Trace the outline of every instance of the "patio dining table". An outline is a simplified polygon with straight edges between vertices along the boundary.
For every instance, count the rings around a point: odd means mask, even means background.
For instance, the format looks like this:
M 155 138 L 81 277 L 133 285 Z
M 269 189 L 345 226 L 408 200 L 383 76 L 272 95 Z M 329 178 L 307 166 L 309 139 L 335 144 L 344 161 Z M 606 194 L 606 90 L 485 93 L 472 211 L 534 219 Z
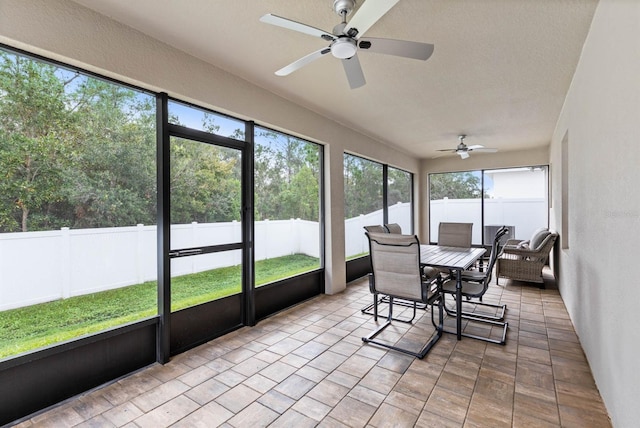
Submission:
M 462 296 L 461 291 L 462 285 L 461 276 L 461 272 L 472 266 L 485 252 L 485 248 L 471 248 L 453 247 L 434 245 L 420 245 L 420 264 L 424 266 L 429 266 L 439 268 L 448 269 L 455 272 L 456 276 L 456 327 L 457 339 L 461 341 L 462 333 Z

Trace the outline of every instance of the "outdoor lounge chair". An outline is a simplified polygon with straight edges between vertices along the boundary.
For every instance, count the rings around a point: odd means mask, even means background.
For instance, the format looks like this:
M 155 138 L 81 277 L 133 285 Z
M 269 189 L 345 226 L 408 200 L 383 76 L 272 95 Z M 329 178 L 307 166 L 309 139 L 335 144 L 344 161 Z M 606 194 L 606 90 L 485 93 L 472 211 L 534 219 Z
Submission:
M 554 245 L 558 235 L 554 232 L 549 231 L 545 229 L 539 229 L 532 237 L 529 241 L 522 241 L 510 239 L 506 243 L 502 253 L 498 259 L 496 265 L 496 284 L 500 278 L 506 278 L 521 281 L 532 282 L 540 284 L 540 288 L 544 288 L 544 282 L 542 274 L 543 267 L 547 264 L 550 252 Z
M 362 339 L 365 343 L 372 343 L 390 349 L 405 353 L 422 359 L 429 350 L 439 339 L 442 333 L 443 318 L 442 305 L 442 300 L 436 281 L 424 278 L 420 266 L 420 244 L 418 238 L 414 235 L 383 234 L 367 233 L 369 239 L 373 273 L 369 278 L 370 291 L 375 295 L 383 295 L 389 298 L 389 307 L 387 320 L 370 334 Z M 393 315 L 394 299 L 401 299 L 405 302 L 414 302 L 414 318 L 416 303 L 432 306 L 432 321 L 436 327 L 435 333 L 421 350 L 415 351 L 377 340 L 376 336 L 383 332 L 394 320 Z M 433 318 L 436 304 L 439 308 L 438 325 Z

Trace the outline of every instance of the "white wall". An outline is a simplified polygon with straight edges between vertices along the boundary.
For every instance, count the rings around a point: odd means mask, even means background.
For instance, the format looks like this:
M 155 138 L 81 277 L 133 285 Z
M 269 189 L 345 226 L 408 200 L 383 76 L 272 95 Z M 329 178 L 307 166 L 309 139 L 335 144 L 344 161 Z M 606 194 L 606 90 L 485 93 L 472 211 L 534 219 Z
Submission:
M 416 173 L 419 168 L 419 162 L 396 148 L 390 147 L 327 119 L 208 64 L 67 0 L 0 0 L 0 42 L 146 88 L 158 92 L 163 91 L 174 97 L 242 118 L 254 120 L 260 124 L 326 145 L 326 245 L 326 293 L 335 293 L 343 290 L 346 285 L 344 246 L 343 155 L 345 150 Z
M 511 171 L 495 170 L 486 174 L 493 180 L 493 189 L 489 192 L 493 198 L 536 198 L 545 197 L 547 192 L 547 180 L 545 176 L 545 171 Z
M 640 312 L 637 305 L 640 300 L 640 279 L 637 266 L 640 227 L 640 2 L 633 0 L 601 0 L 598 7 L 552 140 L 551 149 L 553 207 L 550 220 L 560 232 L 560 240 L 569 236 L 568 247 L 560 252 L 559 288 L 589 362 L 597 384 L 614 426 L 622 427 L 638 426 L 640 419 L 640 369 Z M 561 146 L 564 135 L 568 135 L 568 195 L 562 195 L 561 171 L 562 159 Z M 568 197 L 568 230 L 562 230 L 562 198 Z

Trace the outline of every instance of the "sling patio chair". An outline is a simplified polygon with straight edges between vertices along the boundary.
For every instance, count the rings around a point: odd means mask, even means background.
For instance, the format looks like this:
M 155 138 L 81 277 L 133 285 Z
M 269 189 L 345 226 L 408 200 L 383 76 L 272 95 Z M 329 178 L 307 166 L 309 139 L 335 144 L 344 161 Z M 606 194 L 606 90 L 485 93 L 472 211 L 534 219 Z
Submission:
M 422 359 L 442 335 L 443 321 L 442 299 L 437 282 L 423 277 L 420 265 L 420 244 L 416 235 L 383 234 L 367 233 L 369 239 L 373 273 L 369 277 L 370 291 L 376 295 L 383 295 L 389 298 L 389 308 L 386 321 L 370 334 L 362 339 L 365 343 L 371 343 Z M 431 306 L 431 321 L 435 327 L 435 331 L 425 345 L 418 351 L 408 349 L 395 344 L 381 341 L 375 338 L 394 322 L 393 311 L 396 299 L 400 299 L 405 302 L 413 302 L 413 317 L 410 322 L 415 318 L 416 310 L 416 303 Z M 438 307 L 438 325 L 434 319 L 435 305 Z

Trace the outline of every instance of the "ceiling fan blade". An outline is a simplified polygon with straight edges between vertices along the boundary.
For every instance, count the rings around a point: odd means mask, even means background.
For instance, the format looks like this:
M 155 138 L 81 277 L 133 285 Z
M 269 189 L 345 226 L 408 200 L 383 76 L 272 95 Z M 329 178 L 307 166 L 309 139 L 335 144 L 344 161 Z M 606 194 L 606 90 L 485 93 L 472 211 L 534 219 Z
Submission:
M 437 149 L 437 151 L 448 152 L 455 152 L 458 150 L 456 149 Z
M 485 147 L 482 145 L 469 145 L 471 146 L 467 146 L 468 151 L 469 150 L 473 150 L 482 149 Z
M 267 14 L 260 18 L 261 22 L 281 27 L 287 29 L 322 38 L 328 41 L 335 40 L 335 36 L 323 30 L 304 24 L 271 14 Z
M 427 60 L 432 54 L 434 50 L 434 45 L 426 43 L 410 41 L 379 38 L 360 38 L 358 45 L 361 50 L 377 53 L 405 57 L 420 60 Z
M 498 150 L 499 149 L 491 148 L 487 148 L 481 147 L 483 148 L 477 148 L 473 149 L 470 147 L 469 146 L 469 150 L 472 150 L 476 152 L 493 153 L 497 152 Z
M 344 33 L 356 38 L 356 39 L 360 37 L 396 4 L 400 0 L 366 0 L 356 12 L 345 28 Z M 351 30 L 353 29 L 357 30 L 352 35 Z
M 461 159 L 466 159 L 470 157 L 470 156 L 467 151 L 458 151 L 457 153 L 460 155 Z
M 276 71 L 275 74 L 279 76 L 286 76 L 308 64 L 314 61 L 324 55 L 330 52 L 330 48 L 327 47 L 311 53 Z
M 351 89 L 355 89 L 365 85 L 366 82 L 357 54 L 352 57 L 347 59 L 343 59 L 342 63 Z

